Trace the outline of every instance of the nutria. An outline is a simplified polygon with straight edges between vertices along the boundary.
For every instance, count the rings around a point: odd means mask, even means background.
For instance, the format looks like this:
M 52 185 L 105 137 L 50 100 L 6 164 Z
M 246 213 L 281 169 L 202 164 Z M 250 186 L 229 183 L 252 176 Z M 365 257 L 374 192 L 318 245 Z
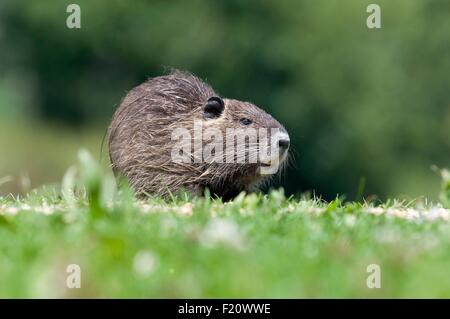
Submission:
M 207 84 L 192 74 L 175 70 L 171 74 L 152 78 L 131 90 L 123 100 L 114 115 L 108 130 L 109 153 L 112 167 L 115 175 L 125 176 L 134 190 L 139 195 L 155 195 L 166 197 L 184 190 L 194 195 L 202 196 L 207 188 L 211 194 L 227 200 L 233 198 L 242 191 L 252 191 L 268 176 L 261 174 L 261 168 L 272 164 L 259 160 L 253 163 L 248 160 L 243 163 L 227 163 L 201 161 L 181 162 L 173 160 L 173 131 L 182 127 L 190 132 L 194 129 L 194 122 L 200 123 L 206 128 L 216 128 L 226 136 L 229 129 L 255 128 L 277 129 L 277 136 L 270 135 L 278 141 L 276 158 L 281 166 L 285 161 L 289 146 L 289 137 L 284 127 L 271 116 L 253 104 L 232 99 L 222 98 Z M 192 159 L 195 155 L 189 145 L 188 156 Z M 254 147 L 262 149 L 259 138 Z M 201 141 L 200 146 L 207 142 Z M 195 144 L 195 137 L 191 140 Z M 246 138 L 247 147 L 249 142 Z

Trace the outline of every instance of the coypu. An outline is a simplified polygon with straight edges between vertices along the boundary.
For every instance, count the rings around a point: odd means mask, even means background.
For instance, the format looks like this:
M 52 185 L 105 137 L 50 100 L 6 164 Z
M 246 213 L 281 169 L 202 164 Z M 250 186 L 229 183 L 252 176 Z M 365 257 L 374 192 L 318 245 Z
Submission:
M 151 78 L 128 93 L 116 111 L 108 130 L 108 139 L 110 159 L 115 175 L 124 175 L 138 195 L 157 195 L 165 197 L 183 190 L 194 195 L 202 196 L 206 188 L 214 195 L 226 200 L 231 199 L 242 191 L 252 191 L 266 176 L 260 172 L 262 167 L 271 166 L 275 161 L 279 165 L 285 162 L 289 146 L 289 137 L 284 127 L 270 115 L 251 103 L 219 97 L 209 85 L 190 73 L 175 70 L 168 75 Z M 260 160 L 251 162 L 248 156 L 246 161 L 238 163 L 202 161 L 181 162 L 173 160 L 173 131 L 183 127 L 189 132 L 193 132 L 195 120 L 207 128 L 214 128 L 226 136 L 228 128 L 240 129 L 252 127 L 256 129 L 277 129 L 276 134 L 270 134 L 271 141 L 277 142 L 276 156 L 271 156 L 269 161 L 264 162 Z M 194 154 L 190 145 L 186 155 L 192 159 L 195 155 L 195 137 L 187 140 L 194 143 Z M 259 138 L 252 144 L 256 150 L 262 148 Z M 245 139 L 245 144 L 249 146 L 249 139 Z M 200 141 L 200 146 L 207 144 Z

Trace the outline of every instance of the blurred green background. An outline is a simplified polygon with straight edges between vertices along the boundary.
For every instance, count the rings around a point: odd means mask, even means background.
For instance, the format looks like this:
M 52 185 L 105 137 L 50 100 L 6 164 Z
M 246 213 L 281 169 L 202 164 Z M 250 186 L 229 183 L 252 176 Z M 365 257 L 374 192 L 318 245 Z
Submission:
M 205 79 L 223 96 L 252 101 L 271 113 L 285 125 L 291 135 L 295 164 L 274 186 L 283 185 L 289 194 L 311 190 L 328 199 L 342 193 L 353 200 L 363 188 L 364 196 L 415 198 L 422 195 L 436 198 L 440 179 L 430 166 L 450 167 L 450 2 L 446 0 L 391 0 L 364 1 L 360 0 L 248 1 L 229 0 L 219 1 L 196 0 L 192 1 L 32 1 L 2 0 L 0 4 L 0 194 L 23 193 L 44 183 L 58 182 L 69 165 L 74 162 L 77 150 L 83 146 L 99 157 L 102 137 L 115 108 L 127 91 L 150 77 L 166 73 L 169 66 L 191 71 Z M 366 7 L 374 1 L 381 6 L 382 29 L 368 29 Z M 66 7 L 73 2 L 81 6 L 81 29 L 68 29 Z M 104 152 L 103 163 L 108 162 Z

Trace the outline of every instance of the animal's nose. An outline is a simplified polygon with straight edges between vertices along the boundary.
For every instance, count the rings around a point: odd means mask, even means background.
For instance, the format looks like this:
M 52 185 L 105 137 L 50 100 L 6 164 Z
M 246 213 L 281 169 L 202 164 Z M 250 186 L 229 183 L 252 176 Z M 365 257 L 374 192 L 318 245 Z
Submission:
M 290 140 L 288 139 L 280 139 L 278 143 L 280 148 L 284 150 L 288 149 L 290 144 Z

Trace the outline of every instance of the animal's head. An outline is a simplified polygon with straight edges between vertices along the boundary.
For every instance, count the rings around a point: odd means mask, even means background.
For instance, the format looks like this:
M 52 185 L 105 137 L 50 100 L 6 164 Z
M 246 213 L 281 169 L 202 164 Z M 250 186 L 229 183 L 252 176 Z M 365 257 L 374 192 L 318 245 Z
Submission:
M 277 173 L 287 156 L 290 142 L 289 135 L 284 127 L 270 115 L 251 103 L 232 99 L 222 98 L 218 96 L 210 96 L 202 108 L 203 125 L 205 133 L 209 130 L 220 130 L 223 140 L 218 140 L 215 133 L 208 135 L 214 138 L 216 145 L 221 143 L 222 147 L 224 163 L 220 168 L 238 176 L 238 180 L 244 184 L 253 184 L 270 175 Z M 203 138 L 204 142 L 208 144 L 208 139 Z M 218 156 L 211 156 L 217 161 Z M 214 151 L 216 155 L 217 147 Z

